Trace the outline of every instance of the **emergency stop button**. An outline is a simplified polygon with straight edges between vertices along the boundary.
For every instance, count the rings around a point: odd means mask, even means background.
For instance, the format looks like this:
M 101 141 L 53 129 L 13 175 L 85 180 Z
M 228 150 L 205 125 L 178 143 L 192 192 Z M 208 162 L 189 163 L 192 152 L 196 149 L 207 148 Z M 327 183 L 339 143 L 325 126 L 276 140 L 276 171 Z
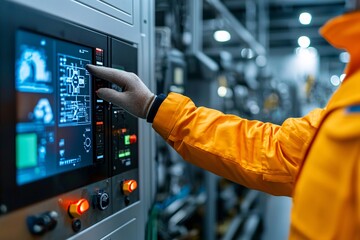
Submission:
M 133 191 L 137 189 L 137 181 L 135 180 L 124 180 L 122 184 L 122 190 L 125 196 L 126 195 L 130 195 Z
M 130 135 L 129 141 L 130 139 L 130 144 L 133 144 L 137 142 L 137 136 L 135 134 L 131 134 L 133 135 Z
M 85 199 L 81 199 L 76 202 L 69 205 L 69 207 L 68 211 L 71 217 L 75 218 L 79 217 L 89 209 L 89 202 Z

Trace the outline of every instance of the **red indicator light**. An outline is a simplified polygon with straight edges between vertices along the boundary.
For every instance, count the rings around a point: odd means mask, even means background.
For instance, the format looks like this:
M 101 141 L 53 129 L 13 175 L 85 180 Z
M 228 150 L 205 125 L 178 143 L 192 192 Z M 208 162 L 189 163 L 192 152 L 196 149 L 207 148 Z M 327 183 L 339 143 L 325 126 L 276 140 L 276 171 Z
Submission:
M 96 47 L 96 51 L 99 52 L 103 52 L 103 49 L 97 48 Z
M 89 202 L 85 199 L 81 199 L 78 204 L 78 211 L 81 215 L 82 214 L 88 210 L 89 208 Z
M 137 182 L 136 181 L 132 181 L 130 184 L 129 189 L 130 192 L 134 191 L 137 187 Z
M 133 144 L 137 142 L 137 136 L 135 134 L 131 134 L 133 135 L 130 135 L 130 139 L 128 140 L 130 140 L 130 144 Z
M 69 214 L 73 217 L 79 217 L 88 210 L 90 206 L 88 201 L 85 199 L 81 199 L 76 202 L 71 204 L 70 203 L 69 210 Z
M 96 125 L 103 125 L 103 124 L 102 120 L 101 122 L 96 122 Z
M 135 190 L 136 190 L 138 185 L 136 180 L 125 180 L 123 183 L 122 189 L 125 195 L 129 195 L 131 193 Z

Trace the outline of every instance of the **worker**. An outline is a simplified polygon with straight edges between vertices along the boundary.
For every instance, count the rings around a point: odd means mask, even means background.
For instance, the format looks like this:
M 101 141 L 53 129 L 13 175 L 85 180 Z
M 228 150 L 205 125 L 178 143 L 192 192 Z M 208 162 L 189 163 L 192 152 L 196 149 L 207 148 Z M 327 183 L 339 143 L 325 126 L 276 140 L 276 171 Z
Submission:
M 349 52 L 351 59 L 345 71 L 346 77 L 342 84 L 329 101 L 325 109 L 315 109 L 302 118 L 288 118 L 281 126 L 254 120 L 250 121 L 234 115 L 226 115 L 216 110 L 203 107 L 196 107 L 190 99 L 182 95 L 174 93 L 155 96 L 135 74 L 109 68 L 88 65 L 87 69 L 91 74 L 120 86 L 124 92 L 118 92 L 108 88 L 102 88 L 97 91 L 99 97 L 123 108 L 132 114 L 151 123 L 154 130 L 164 138 L 183 158 L 191 163 L 249 188 L 260 190 L 274 195 L 291 196 L 293 200 L 290 233 L 289 239 L 360 239 L 360 32 L 360 11 L 352 11 L 331 20 L 321 29 L 322 35 L 332 44 Z M 347 2 L 354 9 L 360 9 L 360 0 Z

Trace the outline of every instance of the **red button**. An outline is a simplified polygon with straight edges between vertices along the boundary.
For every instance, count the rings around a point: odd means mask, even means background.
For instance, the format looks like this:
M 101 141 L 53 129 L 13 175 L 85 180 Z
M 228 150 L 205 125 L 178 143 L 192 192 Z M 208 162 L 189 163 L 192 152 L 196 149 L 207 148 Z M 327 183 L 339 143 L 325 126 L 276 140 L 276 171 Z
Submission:
M 76 202 L 71 204 L 70 203 L 69 209 L 69 213 L 73 218 L 79 217 L 89 209 L 89 202 L 85 199 L 81 199 Z
M 128 195 L 133 192 L 133 191 L 137 189 L 137 184 L 136 180 L 125 180 L 123 183 L 122 189 L 124 194 L 127 195 Z
M 137 136 L 135 134 L 131 134 L 133 135 L 130 135 L 130 144 L 133 144 L 137 142 Z

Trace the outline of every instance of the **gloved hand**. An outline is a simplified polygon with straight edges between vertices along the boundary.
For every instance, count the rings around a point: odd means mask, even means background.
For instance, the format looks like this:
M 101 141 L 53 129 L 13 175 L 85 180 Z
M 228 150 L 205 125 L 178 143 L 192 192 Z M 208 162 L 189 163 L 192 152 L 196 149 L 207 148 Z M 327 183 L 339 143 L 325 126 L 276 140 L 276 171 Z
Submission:
M 135 116 L 143 119 L 147 117 L 147 114 L 154 100 L 155 96 L 147 87 L 136 74 L 120 70 L 88 64 L 86 68 L 91 74 L 101 79 L 106 80 L 117 85 L 122 88 L 122 92 L 119 92 L 113 89 L 107 88 L 101 88 L 97 90 L 97 95 L 102 99 L 106 101 L 111 102 L 116 105 L 123 108 L 131 114 Z

